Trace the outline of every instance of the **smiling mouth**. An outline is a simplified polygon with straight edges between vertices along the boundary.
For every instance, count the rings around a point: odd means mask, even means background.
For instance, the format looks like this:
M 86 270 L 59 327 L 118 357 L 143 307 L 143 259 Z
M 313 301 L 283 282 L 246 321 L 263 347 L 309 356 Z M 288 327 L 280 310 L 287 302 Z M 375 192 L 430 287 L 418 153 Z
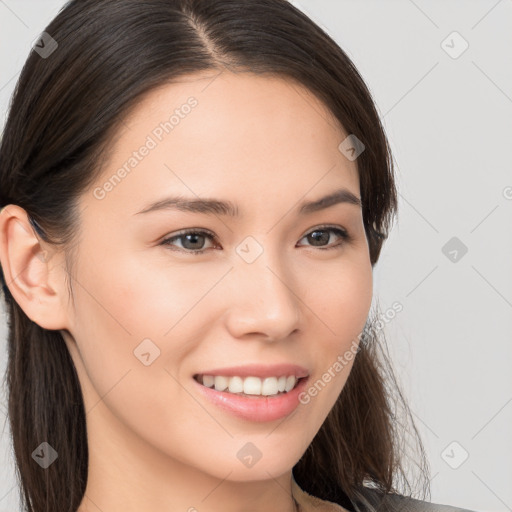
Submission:
M 193 379 L 203 386 L 214 389 L 217 391 L 241 396 L 252 397 L 272 397 L 284 395 L 296 388 L 299 383 L 308 377 L 297 378 L 295 375 L 285 375 L 278 377 L 270 377 L 262 378 L 251 376 L 243 378 L 239 376 L 217 376 L 196 374 Z

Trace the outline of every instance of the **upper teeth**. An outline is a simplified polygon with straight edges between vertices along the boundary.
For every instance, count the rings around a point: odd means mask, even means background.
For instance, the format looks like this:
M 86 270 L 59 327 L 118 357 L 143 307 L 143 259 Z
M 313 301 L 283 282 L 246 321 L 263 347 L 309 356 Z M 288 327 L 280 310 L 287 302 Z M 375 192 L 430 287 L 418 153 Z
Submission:
M 201 375 L 197 380 L 207 387 L 214 387 L 218 391 L 227 391 L 231 393 L 242 393 L 253 395 L 275 395 L 279 392 L 287 392 L 294 388 L 298 380 L 294 375 L 277 377 L 269 377 L 262 379 L 252 376 L 244 378 L 237 376 L 230 377 L 224 376 L 219 376 L 203 375 L 201 380 Z

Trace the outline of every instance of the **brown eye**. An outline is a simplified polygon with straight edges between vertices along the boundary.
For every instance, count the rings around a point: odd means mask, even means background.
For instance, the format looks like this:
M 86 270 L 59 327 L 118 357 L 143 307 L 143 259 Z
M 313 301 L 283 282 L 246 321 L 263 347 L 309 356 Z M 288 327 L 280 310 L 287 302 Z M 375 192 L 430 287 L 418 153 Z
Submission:
M 317 247 L 324 250 L 338 248 L 350 239 L 350 237 L 346 231 L 342 229 L 335 227 L 321 226 L 316 228 L 308 234 L 303 237 L 308 239 L 313 247 Z M 340 243 L 327 247 L 323 247 L 324 244 L 329 242 L 332 233 L 334 233 L 342 239 Z

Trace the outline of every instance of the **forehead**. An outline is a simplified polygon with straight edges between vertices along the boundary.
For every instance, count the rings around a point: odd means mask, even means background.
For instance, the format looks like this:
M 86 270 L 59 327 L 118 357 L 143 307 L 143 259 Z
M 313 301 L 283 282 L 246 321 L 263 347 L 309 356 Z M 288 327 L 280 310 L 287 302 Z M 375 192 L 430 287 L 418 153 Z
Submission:
M 124 119 L 111 147 L 109 162 L 96 186 L 105 184 L 116 173 L 122 175 L 108 191 L 108 200 L 130 197 L 136 209 L 146 192 L 156 194 L 168 190 L 188 195 L 216 195 L 218 191 L 277 197 L 285 191 L 298 198 L 311 190 L 310 196 L 317 196 L 332 187 L 345 186 L 355 194 L 360 191 L 356 162 L 348 160 L 337 148 L 347 135 L 340 123 L 320 100 L 305 87 L 285 78 L 244 73 L 209 72 L 180 78 L 177 82 L 167 83 L 148 93 Z M 322 188 L 316 193 L 313 189 L 317 185 Z

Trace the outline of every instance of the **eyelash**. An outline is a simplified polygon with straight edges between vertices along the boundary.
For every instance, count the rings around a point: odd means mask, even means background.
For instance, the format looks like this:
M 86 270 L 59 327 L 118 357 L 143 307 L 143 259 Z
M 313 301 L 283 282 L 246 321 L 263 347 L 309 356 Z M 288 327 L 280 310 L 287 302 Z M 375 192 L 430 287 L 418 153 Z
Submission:
M 343 229 L 332 226 L 318 226 L 311 231 L 305 234 L 302 238 L 303 238 L 317 231 L 330 231 L 336 234 L 342 238 L 342 242 L 337 244 L 326 247 L 317 247 L 315 248 L 323 251 L 335 249 L 341 249 L 345 244 L 350 242 L 353 238 Z M 190 229 L 188 230 L 184 230 L 173 236 L 162 240 L 159 245 L 170 246 L 172 242 L 185 236 L 191 234 L 205 235 L 217 243 L 217 240 L 214 234 L 208 231 L 201 229 Z M 196 255 L 200 255 L 206 252 L 208 249 L 195 250 L 183 249 L 180 248 L 176 249 L 170 249 L 189 254 Z

